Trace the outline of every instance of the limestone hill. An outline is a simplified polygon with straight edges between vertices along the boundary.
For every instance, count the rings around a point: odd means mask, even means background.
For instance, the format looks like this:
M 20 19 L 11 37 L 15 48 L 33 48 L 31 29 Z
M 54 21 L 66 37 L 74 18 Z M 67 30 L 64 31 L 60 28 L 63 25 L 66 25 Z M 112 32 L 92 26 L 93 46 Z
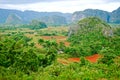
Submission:
M 18 15 L 14 14 L 9 14 L 8 18 L 6 20 L 6 24 L 21 24 L 22 22 L 22 20 Z
M 112 31 L 109 29 L 111 28 L 107 23 L 96 17 L 87 17 L 89 18 L 85 18 L 79 21 L 77 25 L 75 26 L 70 27 L 69 32 L 69 36 L 73 34 L 75 35 L 76 33 L 76 35 L 80 34 L 83 35 L 91 33 L 94 35 L 94 34 L 98 34 L 99 32 L 99 34 L 108 35 L 108 36 L 112 35 Z

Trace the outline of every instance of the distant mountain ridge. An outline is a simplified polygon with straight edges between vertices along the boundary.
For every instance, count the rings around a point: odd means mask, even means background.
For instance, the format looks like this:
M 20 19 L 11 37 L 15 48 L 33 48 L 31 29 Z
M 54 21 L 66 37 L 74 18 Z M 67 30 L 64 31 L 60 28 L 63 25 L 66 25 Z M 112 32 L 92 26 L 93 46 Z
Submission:
M 120 6 L 118 9 L 113 11 L 110 15 L 110 22 L 113 23 L 120 23 Z
M 101 18 L 103 20 L 107 22 L 109 22 L 109 15 L 110 17 L 109 12 L 96 9 L 87 9 L 83 11 L 74 12 L 73 14 L 72 21 L 77 21 L 84 18 L 92 16 Z
M 81 19 L 92 16 L 98 17 L 105 21 L 109 23 L 120 23 L 120 6 L 119 8 L 111 12 L 103 11 L 104 10 L 92 9 L 87 9 L 83 11 L 77 11 L 72 14 L 73 13 L 69 13 L 53 12 L 44 12 L 28 11 L 23 11 L 25 12 L 17 10 L 4 9 L 0 9 L 0 23 L 4 23 L 9 22 L 9 21 L 8 17 L 10 16 L 10 14 L 18 15 L 16 16 L 18 17 L 22 20 L 21 21 L 17 19 L 19 18 L 14 18 L 21 22 L 25 24 L 28 23 L 34 19 L 36 19 L 46 23 L 46 24 L 55 25 L 62 25 L 67 24 L 78 21 Z M 12 20 L 15 21 L 13 17 L 12 16 Z
M 87 9 L 83 11 L 78 11 L 73 13 L 72 18 L 73 23 L 74 21 L 78 21 L 78 20 L 88 17 L 92 17 L 90 16 L 94 17 L 98 17 L 103 20 L 107 22 L 108 23 L 119 23 L 120 25 L 120 6 L 119 8 L 111 12 L 109 12 L 97 9 Z
M 46 23 L 56 25 L 65 24 L 70 23 L 70 20 L 72 16 L 72 14 L 68 13 L 54 12 L 43 12 L 29 11 L 24 11 L 24 12 L 17 10 L 4 9 L 0 9 L 0 23 L 5 23 L 9 15 L 12 14 L 19 16 L 22 20 L 22 23 L 31 23 L 29 22 L 35 19 L 43 21 Z M 47 20 L 44 18 L 48 17 Z M 60 21 L 61 19 L 61 22 L 58 23 L 58 21 Z

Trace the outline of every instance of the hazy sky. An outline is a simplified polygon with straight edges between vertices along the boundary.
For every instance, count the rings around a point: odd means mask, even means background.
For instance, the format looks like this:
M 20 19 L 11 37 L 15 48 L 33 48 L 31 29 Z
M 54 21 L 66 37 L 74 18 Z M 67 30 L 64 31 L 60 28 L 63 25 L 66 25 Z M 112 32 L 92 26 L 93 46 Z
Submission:
M 11 9 L 15 9 L 24 11 L 25 10 L 31 10 L 43 12 L 50 12 L 54 11 L 65 12 L 63 13 L 69 12 L 71 13 L 75 11 L 80 11 L 88 8 L 95 9 L 99 9 L 111 12 L 112 11 L 118 8 L 119 6 L 120 8 L 120 0 L 0 0 L 0 8 Z

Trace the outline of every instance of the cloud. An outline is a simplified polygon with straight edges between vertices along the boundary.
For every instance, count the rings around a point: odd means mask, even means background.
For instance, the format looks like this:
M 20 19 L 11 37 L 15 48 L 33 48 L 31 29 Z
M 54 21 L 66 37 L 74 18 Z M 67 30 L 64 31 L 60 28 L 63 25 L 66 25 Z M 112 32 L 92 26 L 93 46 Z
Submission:
M 120 2 L 120 0 L 105 0 L 103 1 L 112 2 Z
M 26 4 L 33 3 L 46 2 L 52 2 L 65 1 L 73 1 L 71 0 L 0 0 L 0 3 L 3 4 Z
M 81 2 L 82 1 L 89 2 L 87 1 L 91 2 L 98 1 L 111 2 L 120 2 L 120 0 L 0 0 L 0 3 L 3 4 L 26 4 L 33 3 L 46 2 L 55 2 L 68 1 L 80 1 Z
M 3 4 L 0 3 L 0 8 L 11 9 L 15 9 L 24 11 L 25 10 L 31 10 L 43 12 L 47 12 L 45 11 L 50 12 L 55 11 L 55 12 L 57 11 L 67 13 L 65 12 L 69 12 L 71 13 L 75 11 L 79 11 L 89 8 L 95 9 L 99 9 L 107 11 L 111 11 L 110 12 L 118 8 L 119 6 L 120 8 L 120 0 L 33 0 L 35 1 L 31 0 L 27 1 L 29 0 L 19 0 L 22 2 L 18 2 L 21 4 L 19 4 L 15 2 L 14 1 L 14 5 L 12 2 L 15 0 L 3 0 L 7 2 L 5 5 L 5 3 Z M 7 1 L 11 1 L 9 3 L 11 2 L 11 5 L 10 3 L 9 5 Z M 33 3 L 34 2 L 36 3 Z
M 31 3 L 35 3 L 41 1 L 39 0 L 0 0 L 0 3 L 3 4 L 22 4 Z

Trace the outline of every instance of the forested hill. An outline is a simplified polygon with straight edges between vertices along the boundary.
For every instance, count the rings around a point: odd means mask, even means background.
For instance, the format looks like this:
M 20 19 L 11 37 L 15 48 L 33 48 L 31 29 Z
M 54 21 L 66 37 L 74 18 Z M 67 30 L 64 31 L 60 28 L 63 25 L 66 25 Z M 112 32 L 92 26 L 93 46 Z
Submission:
M 4 23 L 9 22 L 9 18 L 10 20 L 12 19 L 13 21 L 14 22 L 14 21 L 19 21 L 21 22 L 16 22 L 18 23 L 15 22 L 17 24 L 17 23 L 19 24 L 22 23 L 29 23 L 31 20 L 36 19 L 40 20 L 40 21 L 44 22 L 49 25 L 59 25 L 68 24 L 72 22 L 75 22 L 79 20 L 87 17 L 94 16 L 98 17 L 105 21 L 109 23 L 120 23 L 120 6 L 119 8 L 113 11 L 114 12 L 109 12 L 101 10 L 95 9 L 87 9 L 83 11 L 77 11 L 72 14 L 73 13 L 69 13 L 53 12 L 44 12 L 28 11 L 22 11 L 16 10 L 4 9 L 0 9 L 0 23 Z M 15 20 L 13 19 L 16 19 L 16 18 L 14 18 L 12 17 L 15 16 L 17 16 L 17 18 L 17 20 Z M 8 17 L 11 16 L 11 14 L 14 15 L 10 18 Z M 18 19 L 18 18 L 21 19 L 19 20 Z

